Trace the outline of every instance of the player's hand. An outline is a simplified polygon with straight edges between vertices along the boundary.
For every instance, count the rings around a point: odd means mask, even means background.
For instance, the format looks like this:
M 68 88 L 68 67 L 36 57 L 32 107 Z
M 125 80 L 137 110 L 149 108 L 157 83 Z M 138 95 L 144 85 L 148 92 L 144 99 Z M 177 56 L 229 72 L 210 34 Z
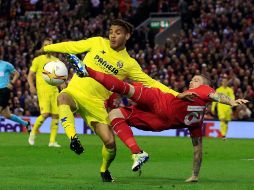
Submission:
M 71 138 L 70 149 L 75 152 L 75 153 L 79 155 L 84 152 L 84 149 L 79 140 L 76 134 L 75 136 Z
M 192 176 L 184 181 L 187 183 L 199 182 L 198 181 L 198 177 L 196 176 Z
M 30 91 L 31 95 L 35 95 L 36 93 L 36 88 L 34 86 L 30 86 Z
M 38 56 L 48 54 L 48 53 L 43 50 L 43 46 L 41 49 L 35 51 L 35 57 Z
M 7 86 L 8 89 L 12 90 L 13 88 L 13 84 L 11 83 L 10 82 Z
M 238 100 L 234 100 L 231 105 L 234 107 L 235 106 L 242 105 L 248 103 L 249 101 L 245 99 L 236 99 Z
M 193 98 L 198 97 L 198 94 L 194 92 L 182 92 L 184 93 L 179 93 L 177 96 L 177 98 L 190 101 L 193 101 Z

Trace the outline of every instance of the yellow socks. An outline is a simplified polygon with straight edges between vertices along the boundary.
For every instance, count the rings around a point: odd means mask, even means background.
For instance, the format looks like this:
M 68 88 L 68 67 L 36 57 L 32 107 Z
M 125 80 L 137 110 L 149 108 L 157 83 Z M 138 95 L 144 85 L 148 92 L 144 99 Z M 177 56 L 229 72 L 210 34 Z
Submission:
M 228 129 L 228 124 L 226 122 L 222 121 L 220 123 L 220 127 L 222 136 L 226 136 Z
M 39 116 L 38 116 L 34 124 L 33 128 L 31 132 L 31 134 L 37 134 L 39 129 L 45 120 L 46 118 L 41 115 Z
M 106 145 L 103 145 L 102 150 L 102 155 L 103 159 L 102 164 L 100 170 L 100 172 L 105 172 L 109 167 L 111 163 L 115 158 L 116 154 L 116 150 L 115 148 L 113 149 L 109 149 L 104 146 Z
M 58 119 L 52 118 L 51 125 L 50 142 L 49 140 L 50 143 L 54 143 L 56 141 L 56 137 L 58 132 Z
M 71 137 L 74 137 L 76 133 L 75 128 L 75 123 L 74 116 L 69 105 L 59 105 L 59 117 L 62 127 L 64 128 L 65 132 L 69 139 L 71 139 Z

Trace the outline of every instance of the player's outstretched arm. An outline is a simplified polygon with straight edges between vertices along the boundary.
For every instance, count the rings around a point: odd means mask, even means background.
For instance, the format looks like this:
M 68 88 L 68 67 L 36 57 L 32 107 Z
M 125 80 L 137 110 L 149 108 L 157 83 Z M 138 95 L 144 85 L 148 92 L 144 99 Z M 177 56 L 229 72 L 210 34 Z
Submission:
M 183 93 L 179 93 L 176 97 L 180 99 L 191 101 L 193 101 L 193 98 L 198 97 L 198 94 L 194 92 L 181 92 Z
M 234 102 L 232 106 L 236 106 L 248 103 L 249 101 L 245 99 L 236 99 L 238 100 L 234 100 Z
M 86 52 L 91 50 L 91 48 L 101 43 L 100 42 L 101 37 L 92 37 L 94 38 L 89 38 L 85 40 L 73 41 L 62 42 L 53 44 L 50 44 L 43 47 L 42 50 L 45 52 L 50 52 L 67 53 L 78 54 Z
M 129 68 L 125 70 L 128 71 L 128 78 L 136 82 L 140 82 L 141 83 L 145 86 L 148 87 L 159 88 L 162 92 L 169 93 L 175 96 L 176 97 L 179 93 L 170 88 L 156 80 L 152 78 L 142 71 L 141 67 L 140 66 L 136 60 L 132 59 L 130 59 L 128 63 L 129 67 Z
M 245 99 L 240 99 L 234 100 L 232 99 L 228 96 L 222 93 L 220 93 L 214 92 L 216 93 L 211 93 L 209 96 L 213 101 L 225 104 L 232 106 L 236 106 L 248 103 L 249 101 Z
M 187 181 L 184 182 L 198 182 L 198 177 L 202 161 L 202 137 L 192 137 L 192 142 L 194 149 L 194 156 L 193 163 L 192 176 L 185 180 Z

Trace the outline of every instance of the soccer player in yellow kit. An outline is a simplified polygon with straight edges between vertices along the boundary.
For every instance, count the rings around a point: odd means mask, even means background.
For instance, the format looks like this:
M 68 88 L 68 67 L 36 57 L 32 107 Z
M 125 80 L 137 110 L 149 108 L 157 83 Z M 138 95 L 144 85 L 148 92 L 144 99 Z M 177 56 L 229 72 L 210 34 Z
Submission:
M 112 182 L 114 181 L 108 169 L 116 154 L 116 148 L 114 136 L 112 130 L 109 126 L 110 122 L 108 116 L 104 103 L 112 93 L 99 83 L 93 79 L 88 77 L 84 78 L 80 78 L 75 74 L 68 85 L 68 87 L 62 91 L 58 97 L 59 111 L 59 117 L 67 135 L 71 141 L 71 149 L 78 154 L 81 154 L 84 150 L 77 137 L 75 129 L 73 112 L 78 112 L 86 122 L 95 132 L 99 136 L 103 142 L 102 154 L 103 160 L 100 170 L 102 179 L 105 182 Z M 142 82 L 146 86 L 161 88 L 162 91 L 171 93 L 176 96 L 179 94 L 151 78 L 143 72 L 137 61 L 130 57 L 126 50 L 125 45 L 127 41 L 131 36 L 133 29 L 132 25 L 122 20 L 113 20 L 110 26 L 109 35 L 109 40 L 101 37 L 94 37 L 84 40 L 58 43 L 46 46 L 42 49 L 45 52 L 56 52 L 78 54 L 88 52 L 83 60 L 89 68 L 90 67 L 97 71 L 113 75 L 121 80 L 128 78 L 134 81 Z
M 30 91 L 32 95 L 37 93 L 38 97 L 39 104 L 40 110 L 41 115 L 37 118 L 34 124 L 34 126 L 30 134 L 28 141 L 30 145 L 34 145 L 35 143 L 35 138 L 38 131 L 41 126 L 46 119 L 50 116 L 52 117 L 50 133 L 49 147 L 62 147 L 56 142 L 56 138 L 58 130 L 58 121 L 59 115 L 58 117 L 57 97 L 59 93 L 59 91 L 57 87 L 56 86 L 52 86 L 45 82 L 42 76 L 42 72 L 45 64 L 51 61 L 59 60 L 57 58 L 49 54 L 46 55 L 40 55 L 33 59 L 28 76 L 28 82 L 30 87 Z M 46 38 L 43 43 L 43 46 L 47 45 L 52 44 L 52 39 L 50 38 Z M 36 78 L 36 88 L 34 82 L 34 78 Z
M 224 140 L 226 139 L 226 137 L 228 129 L 228 122 L 231 121 L 232 109 L 232 107 L 227 105 L 215 102 L 213 102 L 212 105 L 211 111 L 214 115 L 215 111 L 215 107 L 217 106 L 218 117 L 220 121 L 220 129 L 223 141 Z M 232 88 L 228 87 L 228 80 L 226 76 L 222 77 L 221 86 L 218 88 L 216 90 L 217 93 L 221 93 L 226 95 L 232 99 L 232 100 L 236 100 L 235 99 L 234 93 Z

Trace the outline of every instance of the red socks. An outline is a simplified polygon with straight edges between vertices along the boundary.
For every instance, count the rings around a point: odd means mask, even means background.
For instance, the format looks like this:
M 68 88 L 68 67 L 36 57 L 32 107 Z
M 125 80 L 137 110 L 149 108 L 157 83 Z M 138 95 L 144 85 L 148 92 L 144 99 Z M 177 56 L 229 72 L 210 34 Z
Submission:
M 132 131 L 129 125 L 126 123 L 124 118 L 115 118 L 111 123 L 114 131 L 121 140 L 127 147 L 131 150 L 132 154 L 136 154 L 140 152 L 141 152 L 141 150 L 137 144 L 132 132 Z
M 107 89 L 110 91 L 118 93 L 122 95 L 128 95 L 130 88 L 129 84 L 122 81 L 111 75 L 96 71 L 88 67 L 86 67 L 86 68 L 88 72 L 90 77 L 94 79 L 100 83 Z

